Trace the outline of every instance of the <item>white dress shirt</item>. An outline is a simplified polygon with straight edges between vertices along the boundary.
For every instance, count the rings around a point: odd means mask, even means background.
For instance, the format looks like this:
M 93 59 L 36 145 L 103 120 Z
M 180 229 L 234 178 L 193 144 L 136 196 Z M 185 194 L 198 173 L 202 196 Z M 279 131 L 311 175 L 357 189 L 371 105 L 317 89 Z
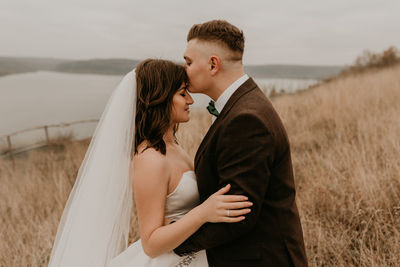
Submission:
M 216 110 L 220 113 L 229 99 L 233 94 L 249 77 L 247 74 L 245 74 L 242 76 L 230 85 L 218 98 L 215 102 L 215 106 Z M 213 116 L 212 117 L 212 123 L 214 122 L 217 117 Z

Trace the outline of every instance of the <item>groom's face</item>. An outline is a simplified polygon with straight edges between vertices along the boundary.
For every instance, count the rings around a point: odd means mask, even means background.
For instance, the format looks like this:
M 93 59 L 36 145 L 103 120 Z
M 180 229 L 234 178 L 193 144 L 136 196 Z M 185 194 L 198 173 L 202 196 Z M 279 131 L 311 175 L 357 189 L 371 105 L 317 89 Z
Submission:
M 185 67 L 189 80 L 189 86 L 188 90 L 193 93 L 205 93 L 210 86 L 210 68 L 209 59 L 206 48 L 204 42 L 200 41 L 197 39 L 192 39 L 187 43 L 187 47 L 184 55 L 185 63 Z

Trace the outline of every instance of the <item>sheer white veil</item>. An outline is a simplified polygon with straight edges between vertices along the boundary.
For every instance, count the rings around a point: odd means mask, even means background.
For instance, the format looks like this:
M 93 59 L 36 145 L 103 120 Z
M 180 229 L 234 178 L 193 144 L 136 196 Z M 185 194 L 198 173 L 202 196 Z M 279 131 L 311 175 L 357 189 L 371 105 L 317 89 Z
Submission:
M 87 151 L 78 172 L 76 180 L 65 206 L 58 228 L 50 258 L 49 267 L 100 267 L 105 266 L 117 255 L 127 248 L 128 242 L 131 209 L 133 200 L 131 183 L 130 178 L 131 152 L 134 148 L 135 121 L 136 109 L 136 73 L 134 69 L 125 76 L 117 87 L 112 93 L 93 135 Z

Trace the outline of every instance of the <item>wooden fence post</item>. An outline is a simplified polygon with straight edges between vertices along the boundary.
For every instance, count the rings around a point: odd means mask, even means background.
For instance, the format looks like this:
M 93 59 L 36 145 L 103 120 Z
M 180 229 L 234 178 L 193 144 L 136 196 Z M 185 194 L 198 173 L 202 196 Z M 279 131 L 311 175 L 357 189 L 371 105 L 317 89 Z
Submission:
M 10 157 L 12 161 L 13 167 L 15 170 L 15 162 L 12 150 L 12 147 L 11 138 L 8 134 L 7 138 L 9 153 Z
M 46 138 L 46 142 L 48 146 L 50 142 L 49 141 L 48 127 L 46 124 L 44 127 Z

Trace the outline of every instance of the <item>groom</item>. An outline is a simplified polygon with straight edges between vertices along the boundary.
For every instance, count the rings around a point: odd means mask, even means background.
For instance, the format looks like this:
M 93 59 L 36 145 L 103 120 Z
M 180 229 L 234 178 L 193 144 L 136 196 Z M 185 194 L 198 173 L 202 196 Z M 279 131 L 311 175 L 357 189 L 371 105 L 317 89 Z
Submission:
M 191 93 L 204 93 L 214 100 L 208 108 L 213 115 L 213 123 L 200 145 L 195 158 L 195 170 L 198 181 L 198 187 L 201 203 L 227 183 L 231 184 L 231 189 L 227 194 L 238 194 L 248 196 L 249 201 L 253 202 L 252 211 L 246 215 L 246 219 L 238 223 L 206 223 L 187 240 L 173 251 L 179 255 L 206 249 L 209 266 L 307 266 L 302 230 L 295 200 L 295 189 L 289 143 L 286 132 L 278 115 L 269 101 L 254 81 L 245 74 L 242 63 L 242 57 L 244 49 L 244 39 L 243 32 L 233 25 L 223 20 L 214 20 L 201 24 L 193 25 L 188 34 L 187 41 L 187 48 L 184 55 L 186 71 L 189 78 Z

